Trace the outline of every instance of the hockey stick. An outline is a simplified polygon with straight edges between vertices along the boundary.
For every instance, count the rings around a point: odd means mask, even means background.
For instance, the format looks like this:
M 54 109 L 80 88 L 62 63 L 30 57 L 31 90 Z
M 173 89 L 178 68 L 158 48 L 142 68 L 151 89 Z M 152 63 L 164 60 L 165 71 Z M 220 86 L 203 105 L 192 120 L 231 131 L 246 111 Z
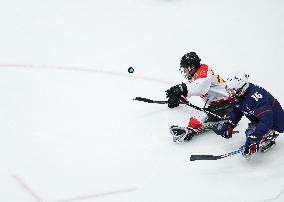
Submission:
M 216 155 L 191 155 L 190 157 L 190 161 L 203 160 L 216 160 L 224 158 L 238 154 L 244 151 L 245 147 L 243 146 L 241 147 L 237 150 L 226 154 L 220 155 L 214 156 Z
M 166 104 L 168 103 L 168 101 L 156 101 L 146 98 L 141 97 L 137 97 L 132 100 L 134 100 L 141 101 L 149 103 Z
M 205 113 L 221 120 L 227 120 L 227 118 L 226 117 L 222 117 L 214 113 L 209 110 L 208 110 L 205 108 L 201 108 L 192 104 L 187 101 L 179 103 L 182 104 L 186 104 L 186 105 L 191 107 L 197 110 L 205 112 Z M 149 103 L 166 104 L 169 102 L 167 101 L 156 101 L 146 98 L 141 97 L 137 97 L 132 100 L 134 100 L 141 101 Z

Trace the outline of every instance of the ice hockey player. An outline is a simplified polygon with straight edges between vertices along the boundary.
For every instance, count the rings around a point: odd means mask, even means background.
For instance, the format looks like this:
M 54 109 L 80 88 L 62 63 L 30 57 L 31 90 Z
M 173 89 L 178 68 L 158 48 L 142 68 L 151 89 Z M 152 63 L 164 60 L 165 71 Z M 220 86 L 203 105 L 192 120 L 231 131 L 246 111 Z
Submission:
M 168 107 L 173 108 L 184 102 L 189 98 L 193 96 L 200 96 L 205 103 L 205 108 L 218 115 L 223 116 L 228 113 L 231 108 L 231 103 L 233 100 L 226 91 L 225 87 L 225 83 L 220 76 L 209 67 L 205 64 L 200 63 L 201 60 L 198 55 L 194 52 L 190 52 L 185 54 L 181 59 L 180 64 L 180 70 L 182 74 L 186 79 L 186 83 L 179 84 L 172 87 L 166 91 L 166 95 L 168 99 Z M 171 126 L 170 131 L 173 136 L 173 141 L 181 143 L 189 140 L 197 133 L 201 131 L 207 126 L 213 123 L 218 123 L 219 119 L 211 116 L 205 113 L 201 112 L 198 116 L 190 116 L 189 121 L 187 127 Z
M 245 115 L 250 121 L 249 126 L 245 133 L 246 133 L 246 137 L 245 148 L 243 152 L 243 156 L 247 159 L 250 159 L 250 155 L 257 152 L 259 150 L 263 152 L 267 151 L 271 146 L 275 145 L 275 139 L 280 135 L 274 132 L 282 133 L 284 130 L 284 112 L 279 102 L 267 91 L 263 88 L 248 82 L 248 75 L 237 73 L 230 77 L 226 81 L 227 86 L 226 87 L 227 91 L 231 96 L 235 98 L 235 102 L 233 104 L 233 109 L 228 115 L 228 119 L 222 126 L 219 132 L 222 137 L 227 138 L 231 138 L 233 129 L 241 119 Z

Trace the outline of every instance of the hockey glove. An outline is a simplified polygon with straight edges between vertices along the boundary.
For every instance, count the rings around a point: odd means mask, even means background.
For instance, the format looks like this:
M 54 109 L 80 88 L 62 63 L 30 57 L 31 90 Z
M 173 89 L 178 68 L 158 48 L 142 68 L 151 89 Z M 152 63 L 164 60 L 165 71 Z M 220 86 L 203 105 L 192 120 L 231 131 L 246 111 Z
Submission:
M 259 148 L 259 140 L 258 140 L 259 138 L 255 136 L 254 131 L 256 130 L 253 128 L 248 128 L 245 132 L 246 136 L 245 151 L 244 149 L 243 155 L 250 155 L 257 152 Z
M 219 128 L 214 130 L 214 132 L 219 135 L 220 135 L 224 138 L 228 139 L 232 137 L 233 132 L 233 128 L 231 124 L 230 125 L 229 121 L 225 121 L 225 122 L 217 127 Z
M 166 96 L 168 99 L 168 106 L 169 108 L 173 108 L 179 106 L 180 102 L 185 100 L 185 97 L 186 99 L 188 93 L 186 84 L 184 83 L 176 85 L 165 91 L 166 92 Z

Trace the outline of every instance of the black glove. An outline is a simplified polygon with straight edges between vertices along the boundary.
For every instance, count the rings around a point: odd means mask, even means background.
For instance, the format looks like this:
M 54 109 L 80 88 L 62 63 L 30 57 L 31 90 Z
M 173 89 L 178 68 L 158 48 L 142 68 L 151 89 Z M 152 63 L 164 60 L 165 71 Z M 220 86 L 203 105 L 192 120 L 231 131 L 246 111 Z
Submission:
M 224 138 L 228 139 L 232 137 L 233 131 L 233 126 L 228 122 L 230 121 L 226 121 L 222 124 L 218 125 L 217 129 L 213 129 L 213 130 L 216 134 L 220 135 Z
M 168 99 L 168 106 L 169 108 L 173 108 L 179 106 L 180 100 L 181 100 L 183 95 L 183 97 L 187 97 L 188 91 L 187 92 L 187 87 L 185 83 L 180 84 L 176 85 L 165 91 L 166 92 L 166 96 Z

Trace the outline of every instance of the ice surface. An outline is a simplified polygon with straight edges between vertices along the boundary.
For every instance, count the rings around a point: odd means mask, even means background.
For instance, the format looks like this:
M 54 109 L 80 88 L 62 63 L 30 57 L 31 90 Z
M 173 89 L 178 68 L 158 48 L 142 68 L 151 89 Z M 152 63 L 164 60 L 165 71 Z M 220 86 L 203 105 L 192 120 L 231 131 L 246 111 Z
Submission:
M 89 0 L 81 1 L 71 0 L 27 1 L 11 0 L 0 3 L 0 24 L 1 28 L 0 41 L 0 160 L 0 202 L 57 202 L 62 201 L 139 202 L 174 201 L 183 202 L 226 201 L 239 202 L 284 201 L 284 141 L 282 135 L 278 138 L 276 148 L 266 153 L 255 154 L 249 163 L 239 155 L 216 161 L 189 162 L 190 154 L 222 154 L 238 149 L 243 143 L 247 120 L 243 119 L 238 128 L 241 132 L 228 141 L 210 133 L 193 138 L 188 144 L 178 145 L 173 143 L 168 129 L 172 124 L 185 125 L 190 115 L 199 112 L 185 106 L 170 110 L 166 105 L 150 104 L 132 101 L 137 96 L 160 100 L 165 100 L 165 89 L 182 80 L 178 70 L 179 60 L 185 52 L 196 51 L 203 61 L 224 77 L 234 70 L 250 74 L 251 81 L 268 89 L 280 102 L 284 103 L 283 90 L 281 86 L 284 62 L 283 54 L 284 50 L 284 2 L 280 0 L 220 0 L 216 1 L 204 0 Z M 200 98 L 191 98 L 191 103 L 203 106 Z M 126 71 L 131 65 L 136 71 L 131 75 Z

